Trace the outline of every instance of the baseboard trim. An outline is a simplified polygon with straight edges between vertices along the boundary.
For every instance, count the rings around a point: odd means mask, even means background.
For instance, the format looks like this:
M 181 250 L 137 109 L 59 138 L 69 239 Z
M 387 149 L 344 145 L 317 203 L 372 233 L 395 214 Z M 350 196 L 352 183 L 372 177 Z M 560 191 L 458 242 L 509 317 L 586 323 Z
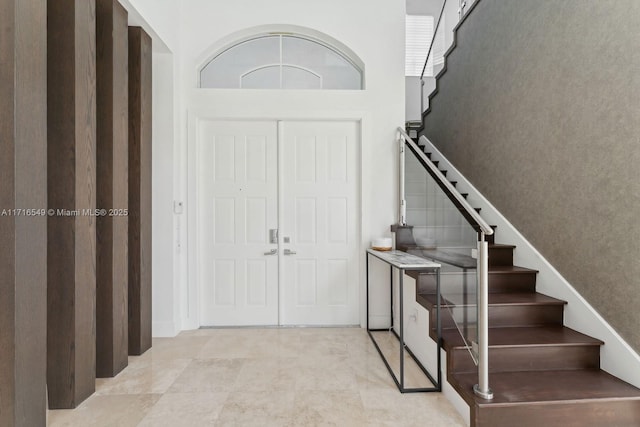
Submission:
M 179 332 L 174 322 L 152 322 L 152 337 L 175 337 Z

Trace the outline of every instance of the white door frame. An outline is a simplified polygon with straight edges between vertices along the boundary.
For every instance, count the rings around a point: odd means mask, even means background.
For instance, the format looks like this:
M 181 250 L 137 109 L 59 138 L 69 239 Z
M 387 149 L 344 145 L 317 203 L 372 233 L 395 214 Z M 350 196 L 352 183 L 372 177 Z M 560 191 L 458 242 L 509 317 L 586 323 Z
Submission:
M 370 121 L 368 112 L 358 111 L 336 111 L 324 113 L 299 112 L 285 111 L 263 116 L 237 115 L 227 115 L 223 116 L 200 109 L 187 110 L 187 202 L 186 206 L 187 216 L 187 254 L 188 276 L 186 286 L 182 287 L 181 296 L 181 306 L 182 330 L 196 329 L 201 326 L 199 309 L 200 287 L 198 280 L 198 258 L 197 241 L 194 237 L 198 233 L 197 218 L 198 207 L 197 202 L 197 184 L 198 168 L 196 158 L 198 139 L 198 127 L 200 121 L 267 121 L 272 120 L 276 122 L 301 121 L 311 122 L 340 121 L 356 121 L 359 126 L 359 134 L 357 139 L 358 173 L 358 208 L 359 222 L 357 239 L 361 242 L 360 249 L 361 254 L 366 247 L 363 236 L 368 235 L 368 227 L 363 219 L 363 207 L 367 201 L 363 191 L 363 183 L 364 173 L 367 169 L 364 160 L 366 153 L 368 158 L 371 154 L 365 148 L 363 141 L 371 136 L 365 132 Z M 365 316 L 366 292 L 364 283 L 365 271 L 364 256 L 359 258 L 358 278 L 360 291 L 359 306 L 360 327 L 366 323 Z M 278 124 L 278 161 L 281 162 L 280 124 Z M 279 283 L 279 308 L 282 301 L 283 293 Z M 279 262 L 279 270 L 282 271 L 282 258 Z M 280 221 L 280 211 L 278 215 Z

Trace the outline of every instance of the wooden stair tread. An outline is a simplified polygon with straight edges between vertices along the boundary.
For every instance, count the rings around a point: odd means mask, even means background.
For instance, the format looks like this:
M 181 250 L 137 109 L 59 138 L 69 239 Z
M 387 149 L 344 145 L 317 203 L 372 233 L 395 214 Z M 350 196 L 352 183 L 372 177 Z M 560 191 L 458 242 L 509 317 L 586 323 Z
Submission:
M 407 249 L 407 252 L 413 255 L 452 265 L 464 269 L 475 269 L 478 263 L 477 259 L 470 256 L 441 249 L 431 249 L 415 246 Z M 512 250 L 516 248 L 514 245 L 508 245 L 493 243 L 489 243 L 489 250 L 494 249 L 510 249 Z M 496 270 L 495 266 L 489 266 L 489 271 Z M 522 266 L 513 271 L 521 272 Z M 536 270 L 524 269 L 529 272 Z M 513 266 L 499 266 L 502 267 L 509 267 L 514 268 Z
M 565 305 L 566 301 L 561 300 L 538 293 L 488 293 L 488 302 L 489 306 L 511 305 Z M 441 307 L 456 306 L 462 305 L 462 301 L 466 298 L 472 297 L 473 294 L 463 295 L 465 294 L 446 294 L 446 292 L 442 294 L 441 303 Z M 436 294 L 419 294 L 418 296 L 433 307 L 437 302 Z
M 603 399 L 611 400 L 626 399 L 640 400 L 640 390 L 629 384 L 601 370 L 588 370 L 532 371 L 490 373 L 489 378 L 489 383 L 495 397 L 490 402 L 473 395 L 472 386 L 477 383 L 477 374 L 469 373 L 453 374 L 451 379 L 455 382 L 465 398 L 473 400 L 478 406 L 511 405 L 553 402 L 584 402 Z
M 455 266 L 462 269 L 476 269 L 477 265 L 477 259 L 470 256 L 457 253 L 444 249 L 429 249 L 416 246 L 408 248 L 407 252 L 414 255 L 430 259 Z M 506 266 L 489 266 L 489 272 L 494 271 L 505 272 L 507 268 L 511 268 L 513 272 L 525 272 L 529 273 L 537 270 L 526 269 L 522 267 Z M 511 250 L 517 247 L 513 245 L 497 244 L 489 244 L 489 249 L 509 249 Z
M 590 345 L 599 346 L 604 343 L 599 340 L 563 326 L 544 326 L 540 327 L 489 328 L 489 346 L 494 348 L 503 347 L 553 346 Z M 443 342 L 446 349 L 461 347 L 465 347 L 464 341 L 457 329 L 446 329 L 442 331 Z
M 427 249 L 417 247 L 406 250 L 408 253 L 440 262 L 456 266 L 456 267 L 470 269 L 475 269 L 477 265 L 477 260 L 471 257 L 441 249 Z
M 515 266 L 489 266 L 489 274 L 505 274 L 514 273 L 523 274 L 538 273 L 538 270 L 531 269 L 523 267 Z
M 487 246 L 490 248 L 496 248 L 515 249 L 516 247 L 515 245 L 501 244 L 493 243 L 491 243 Z

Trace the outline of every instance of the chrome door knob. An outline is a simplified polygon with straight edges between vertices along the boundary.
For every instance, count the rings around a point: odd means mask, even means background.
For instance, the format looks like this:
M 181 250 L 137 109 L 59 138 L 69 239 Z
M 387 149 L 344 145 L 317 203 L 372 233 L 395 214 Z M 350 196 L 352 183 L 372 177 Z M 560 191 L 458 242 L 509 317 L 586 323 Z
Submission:
M 277 249 L 272 249 L 268 252 L 265 252 L 264 254 L 265 256 L 272 255 L 276 255 L 277 253 Z
M 298 252 L 293 251 L 289 249 L 284 249 L 284 255 L 294 255 Z

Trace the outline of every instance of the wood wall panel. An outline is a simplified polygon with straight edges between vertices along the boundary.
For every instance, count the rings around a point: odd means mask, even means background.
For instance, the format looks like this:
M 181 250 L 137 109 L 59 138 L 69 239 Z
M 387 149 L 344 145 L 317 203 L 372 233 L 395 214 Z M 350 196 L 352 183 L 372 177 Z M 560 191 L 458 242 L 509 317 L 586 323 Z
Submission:
M 128 313 L 127 309 L 128 289 L 128 218 L 125 213 L 128 208 L 128 27 L 127 12 L 117 0 L 96 0 L 97 86 L 97 208 L 107 210 L 107 215 L 97 217 L 97 221 L 96 338 L 96 377 L 113 377 L 128 365 Z
M 96 209 L 96 107 L 95 0 L 48 0 L 48 15 L 48 204 L 50 209 L 63 209 L 76 214 L 50 216 L 48 220 L 48 249 L 47 272 L 48 281 L 47 374 L 50 408 L 74 408 L 95 391 L 96 329 L 95 311 L 96 297 L 96 230 L 95 217 L 84 212 Z
M 129 207 L 129 354 L 136 355 L 142 354 L 151 347 L 151 288 L 152 284 L 151 255 L 151 160 L 152 140 L 151 136 L 152 102 L 152 42 L 150 36 L 139 27 L 129 27 Z
M 46 209 L 46 110 L 46 0 L 0 0 L 0 147 L 0 426 L 43 426 L 46 422 L 46 238 L 46 216 L 40 211 L 38 216 L 17 215 L 9 209 Z

